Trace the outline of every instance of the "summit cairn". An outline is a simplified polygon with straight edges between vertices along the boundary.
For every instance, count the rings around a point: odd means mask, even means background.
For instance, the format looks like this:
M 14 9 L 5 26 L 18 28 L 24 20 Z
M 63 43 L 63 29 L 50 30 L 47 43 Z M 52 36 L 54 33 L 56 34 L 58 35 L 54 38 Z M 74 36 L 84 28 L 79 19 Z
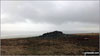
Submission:
M 63 32 L 59 31 L 54 31 L 52 32 L 45 33 L 40 37 L 59 37 L 64 35 Z

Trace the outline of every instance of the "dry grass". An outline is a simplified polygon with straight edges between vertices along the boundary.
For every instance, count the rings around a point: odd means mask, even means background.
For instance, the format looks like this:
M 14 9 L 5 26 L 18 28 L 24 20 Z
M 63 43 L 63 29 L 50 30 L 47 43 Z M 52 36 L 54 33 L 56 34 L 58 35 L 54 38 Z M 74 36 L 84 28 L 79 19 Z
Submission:
M 78 42 L 75 38 L 74 40 L 72 39 L 62 39 L 64 38 L 60 39 L 50 39 L 52 40 L 46 39 L 32 38 L 28 38 L 24 39 L 9 39 L 5 40 L 7 39 L 1 40 L 2 47 L 1 45 L 1 54 L 4 55 L 78 55 L 83 54 L 84 51 L 99 51 L 99 44 L 96 42 L 100 41 L 96 39 L 97 40 L 93 40 L 89 41 L 91 40 L 87 40 L 83 41 L 85 40 L 82 41 L 82 40 Z M 93 44 L 90 44 L 91 43 Z

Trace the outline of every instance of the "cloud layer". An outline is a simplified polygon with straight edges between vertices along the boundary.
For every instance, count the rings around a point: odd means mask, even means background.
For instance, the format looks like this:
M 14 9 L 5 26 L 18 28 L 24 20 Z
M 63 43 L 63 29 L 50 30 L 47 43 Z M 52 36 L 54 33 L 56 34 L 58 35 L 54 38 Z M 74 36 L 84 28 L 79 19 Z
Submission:
M 56 24 L 60 24 L 64 22 L 73 21 L 83 22 L 94 23 L 98 23 L 99 21 L 99 2 L 97 1 L 6 1 L 8 2 L 4 1 L 1 3 L 2 7 L 1 5 L 2 19 L 2 23 L 12 23 L 25 21 L 27 19 L 33 22 L 41 23 L 43 22 Z

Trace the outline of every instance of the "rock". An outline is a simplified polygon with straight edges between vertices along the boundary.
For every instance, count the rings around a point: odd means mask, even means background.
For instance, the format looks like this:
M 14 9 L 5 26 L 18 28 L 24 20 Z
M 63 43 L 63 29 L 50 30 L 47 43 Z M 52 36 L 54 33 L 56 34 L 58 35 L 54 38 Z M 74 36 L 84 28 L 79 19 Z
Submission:
M 63 32 L 59 31 L 55 31 L 51 32 L 45 33 L 41 36 L 44 37 L 58 37 L 63 36 Z

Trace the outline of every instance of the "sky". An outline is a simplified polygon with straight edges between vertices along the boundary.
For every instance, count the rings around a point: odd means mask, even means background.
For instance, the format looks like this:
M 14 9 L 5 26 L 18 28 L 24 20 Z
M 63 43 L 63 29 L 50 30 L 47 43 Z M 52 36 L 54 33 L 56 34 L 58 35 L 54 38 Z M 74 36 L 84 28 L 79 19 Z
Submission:
M 30 36 L 28 35 L 33 36 L 34 34 L 34 36 L 43 34 L 43 33 L 57 30 L 65 32 L 66 34 L 69 33 L 92 33 L 99 32 L 99 16 L 100 18 L 99 13 L 99 1 L 1 1 L 1 36 L 12 36 L 17 35 L 22 36 L 20 35 Z

